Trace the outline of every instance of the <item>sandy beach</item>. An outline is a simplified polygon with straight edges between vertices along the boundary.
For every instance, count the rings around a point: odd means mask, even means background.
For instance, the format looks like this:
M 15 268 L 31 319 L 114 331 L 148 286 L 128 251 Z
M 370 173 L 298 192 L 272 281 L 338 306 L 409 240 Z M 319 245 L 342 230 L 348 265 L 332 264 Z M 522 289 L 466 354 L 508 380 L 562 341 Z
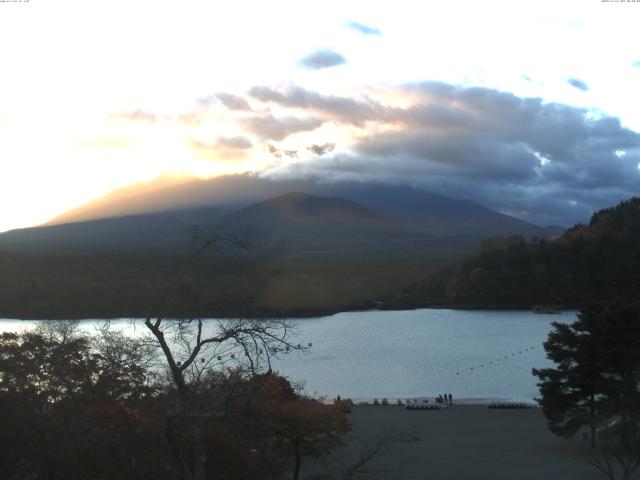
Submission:
M 553 435 L 547 430 L 544 416 L 539 408 L 510 410 L 488 409 L 486 405 L 470 405 L 466 404 L 439 411 L 410 411 L 396 405 L 381 406 L 367 405 L 355 405 L 350 416 L 353 428 L 340 454 L 348 458 L 346 464 L 372 450 L 381 441 L 386 443 L 365 466 L 366 475 L 355 477 L 376 480 L 422 480 L 426 479 L 441 480 L 479 479 L 496 480 L 586 480 L 602 478 L 599 473 L 585 462 L 578 452 L 577 444 L 565 441 Z

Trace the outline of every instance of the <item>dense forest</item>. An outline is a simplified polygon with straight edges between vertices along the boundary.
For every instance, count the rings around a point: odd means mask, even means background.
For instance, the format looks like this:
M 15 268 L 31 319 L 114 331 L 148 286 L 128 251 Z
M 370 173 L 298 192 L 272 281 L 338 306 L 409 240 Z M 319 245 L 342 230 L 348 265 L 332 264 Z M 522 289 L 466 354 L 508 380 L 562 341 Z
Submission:
M 389 308 L 432 305 L 451 306 L 469 308 L 531 308 L 537 305 L 555 305 L 574 308 L 595 296 L 621 295 L 636 296 L 640 282 L 640 197 L 634 197 L 615 206 L 594 213 L 588 224 L 579 224 L 553 240 L 537 239 L 526 240 L 521 236 L 500 237 L 483 240 L 473 254 L 456 266 L 434 273 L 424 280 L 402 291 L 389 301 Z
M 184 318 L 191 316 L 304 316 L 358 308 L 368 308 L 371 300 L 381 299 L 422 278 L 428 273 L 451 262 L 451 258 L 416 257 L 398 258 L 356 258 L 290 259 L 240 258 L 229 256 L 202 256 L 190 264 L 185 256 L 121 255 L 37 255 L 0 252 L 0 317 L 32 319 L 143 317 L 150 309 L 167 317 Z

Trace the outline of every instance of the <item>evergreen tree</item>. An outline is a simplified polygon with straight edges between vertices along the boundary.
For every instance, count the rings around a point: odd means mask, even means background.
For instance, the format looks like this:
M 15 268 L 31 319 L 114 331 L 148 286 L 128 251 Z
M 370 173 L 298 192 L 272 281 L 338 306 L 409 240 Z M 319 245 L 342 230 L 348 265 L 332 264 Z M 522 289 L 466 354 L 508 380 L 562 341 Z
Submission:
M 533 373 L 540 379 L 539 385 L 541 397 L 538 401 L 544 411 L 550 430 L 559 436 L 570 437 L 584 427 L 589 427 L 591 443 L 595 446 L 597 426 L 606 420 L 615 419 L 624 423 L 626 435 L 637 436 L 640 416 L 640 394 L 638 390 L 638 373 L 640 369 L 640 310 L 636 304 L 620 300 L 611 300 L 583 308 L 578 315 L 578 320 L 569 325 L 555 322 L 552 331 L 544 345 L 548 357 L 556 364 L 556 368 L 534 369 Z

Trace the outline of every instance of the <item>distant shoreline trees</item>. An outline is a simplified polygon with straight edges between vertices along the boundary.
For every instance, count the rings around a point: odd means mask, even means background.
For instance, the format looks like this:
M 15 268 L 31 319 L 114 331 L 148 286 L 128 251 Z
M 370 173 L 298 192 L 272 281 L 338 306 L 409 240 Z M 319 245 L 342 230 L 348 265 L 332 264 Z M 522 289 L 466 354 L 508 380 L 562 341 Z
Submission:
M 514 236 L 490 238 L 481 241 L 475 252 L 454 267 L 432 274 L 424 280 L 405 289 L 389 301 L 393 308 L 416 307 L 433 305 L 452 307 L 489 309 L 506 308 L 531 308 L 535 305 L 563 305 L 574 309 L 596 298 L 622 295 L 640 297 L 640 197 L 635 197 L 594 213 L 588 225 L 578 224 L 552 240 Z

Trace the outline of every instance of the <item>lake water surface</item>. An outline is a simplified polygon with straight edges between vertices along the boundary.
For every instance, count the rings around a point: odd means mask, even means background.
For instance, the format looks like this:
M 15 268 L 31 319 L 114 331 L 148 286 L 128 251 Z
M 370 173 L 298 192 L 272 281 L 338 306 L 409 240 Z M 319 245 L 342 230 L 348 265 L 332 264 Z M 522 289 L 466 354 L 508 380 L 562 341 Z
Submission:
M 553 365 L 545 357 L 542 345 L 553 321 L 568 323 L 576 319 L 575 311 L 554 315 L 540 315 L 524 311 L 479 311 L 432 309 L 406 311 L 382 311 L 348 312 L 323 317 L 295 320 L 298 328 L 296 343 L 313 344 L 309 352 L 290 354 L 274 363 L 274 369 L 293 380 L 303 382 L 309 394 L 350 397 L 355 399 L 429 397 L 448 392 L 458 399 L 502 399 L 529 401 L 538 396 L 535 379 L 530 369 Z M 0 331 L 13 331 L 31 326 L 33 322 L 0 320 Z M 127 320 L 112 322 L 124 326 L 129 324 Z M 95 322 L 88 320 L 82 323 L 88 327 Z

